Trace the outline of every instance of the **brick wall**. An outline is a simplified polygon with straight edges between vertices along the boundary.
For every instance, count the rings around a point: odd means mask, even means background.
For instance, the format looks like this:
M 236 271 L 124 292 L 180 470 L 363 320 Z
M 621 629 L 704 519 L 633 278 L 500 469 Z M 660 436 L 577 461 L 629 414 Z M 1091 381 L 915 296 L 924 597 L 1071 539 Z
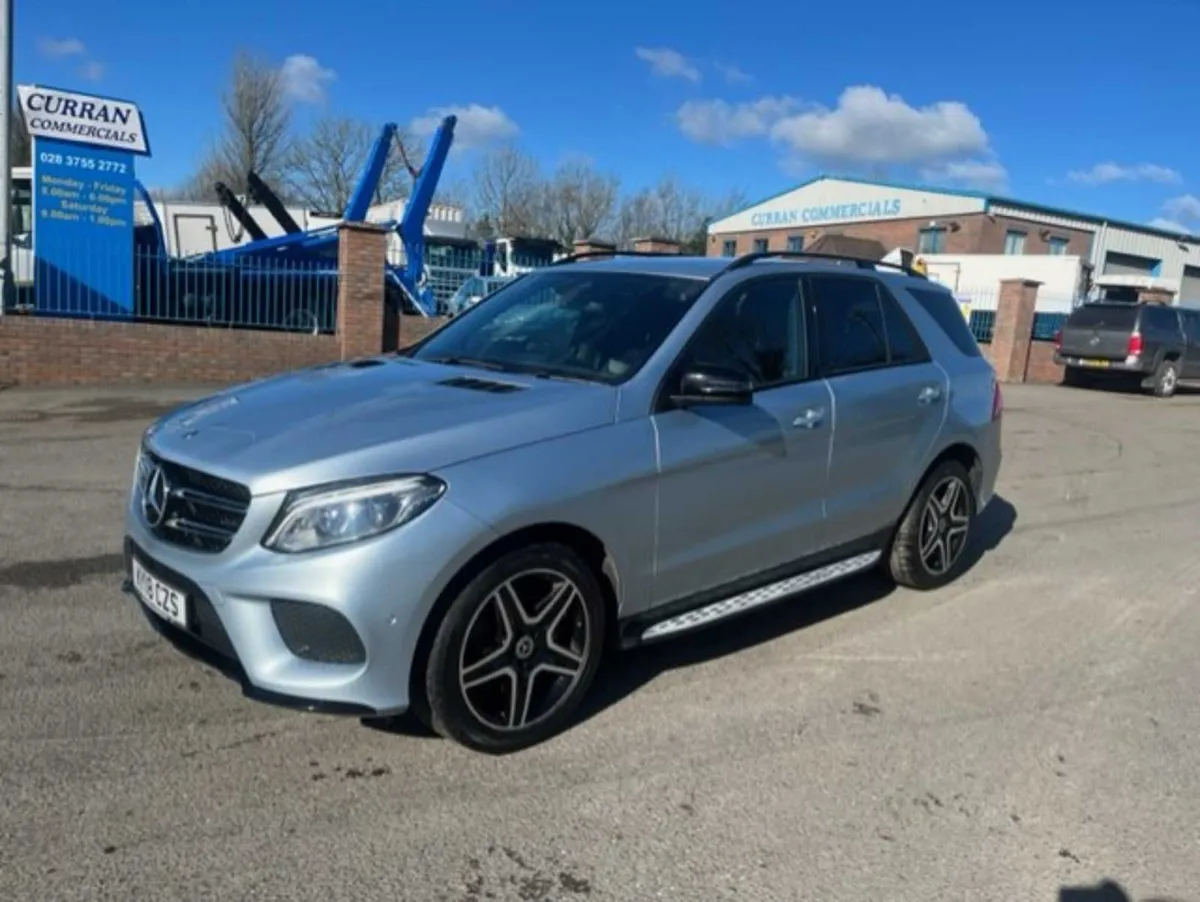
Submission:
M 1031 344 L 1025 378 L 1025 382 L 1060 384 L 1062 377 L 1062 367 L 1054 363 L 1053 357 L 1054 349 L 1052 342 L 1036 341 Z M 994 354 L 990 343 L 985 343 L 980 346 L 983 353 L 990 363 L 995 366 Z
M 0 318 L 0 382 L 22 385 L 69 385 L 161 382 L 192 382 L 220 384 L 250 380 L 281 371 L 339 359 L 338 339 L 331 335 L 307 335 L 213 328 L 74 320 L 8 315 Z
M 1003 254 L 1006 232 L 1012 229 L 1026 232 L 1026 254 L 1042 254 L 1047 252 L 1049 237 L 1068 238 L 1067 255 L 1085 255 L 1089 252 L 1092 232 L 1047 226 L 1040 223 L 1000 216 L 991 218 L 981 213 L 938 218 L 940 223 L 956 222 L 959 227 L 957 231 L 946 230 L 943 254 Z M 930 217 L 843 224 L 828 227 L 775 229 L 709 237 L 707 252 L 709 256 L 721 256 L 724 240 L 736 239 L 738 254 L 752 252 L 755 239 L 767 238 L 769 250 L 786 250 L 789 235 L 802 236 L 807 247 L 825 233 L 836 233 L 854 237 L 879 240 L 889 251 L 897 247 L 917 249 L 919 231 L 928 225 Z M 1041 237 L 1041 231 L 1050 228 L 1046 240 Z

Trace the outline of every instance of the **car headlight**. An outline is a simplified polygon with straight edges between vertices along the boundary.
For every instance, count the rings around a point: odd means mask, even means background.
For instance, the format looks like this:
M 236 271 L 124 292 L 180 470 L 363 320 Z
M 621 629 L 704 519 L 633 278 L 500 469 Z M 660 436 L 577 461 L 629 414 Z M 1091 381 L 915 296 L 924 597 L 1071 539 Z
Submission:
M 285 553 L 296 553 L 342 545 L 375 536 L 410 522 L 433 505 L 445 491 L 445 482 L 424 474 L 318 487 L 289 494 L 278 517 L 263 542 L 266 548 Z

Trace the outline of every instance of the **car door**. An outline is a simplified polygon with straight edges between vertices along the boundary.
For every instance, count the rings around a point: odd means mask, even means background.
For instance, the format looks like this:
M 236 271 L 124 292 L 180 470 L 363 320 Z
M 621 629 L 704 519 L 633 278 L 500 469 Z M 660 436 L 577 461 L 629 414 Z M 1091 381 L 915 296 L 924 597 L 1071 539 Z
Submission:
M 811 378 L 797 275 L 754 278 L 740 283 L 714 307 L 667 376 L 664 388 L 676 387 L 684 372 L 697 366 L 719 366 L 745 374 L 754 382 L 753 403 L 699 406 L 661 410 L 653 416 L 659 446 L 658 513 L 654 602 L 662 605 L 790 564 L 822 541 L 823 500 L 830 442 L 830 393 L 823 381 Z
M 831 389 L 835 432 L 831 451 L 826 508 L 829 535 L 838 545 L 859 540 L 891 527 L 900 516 L 929 458 L 930 450 L 943 424 L 947 410 L 948 384 L 945 371 L 933 361 L 915 328 L 881 280 L 865 275 L 813 274 L 806 279 L 805 293 L 813 326 L 811 356 Z
M 1183 308 L 1178 311 L 1186 339 L 1186 347 L 1181 376 L 1186 379 L 1200 379 L 1200 311 Z

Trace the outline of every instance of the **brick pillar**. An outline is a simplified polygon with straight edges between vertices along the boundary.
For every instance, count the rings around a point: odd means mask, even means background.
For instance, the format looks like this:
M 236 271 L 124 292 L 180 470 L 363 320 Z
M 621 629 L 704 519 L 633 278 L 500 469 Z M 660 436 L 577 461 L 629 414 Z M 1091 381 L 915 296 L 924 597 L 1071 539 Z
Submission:
M 999 297 L 991 342 L 991 358 L 999 380 L 1003 382 L 1025 382 L 1029 360 L 1034 316 L 1038 289 L 1040 282 L 1027 279 L 1009 279 L 1000 281 Z
M 578 239 L 573 242 L 572 249 L 572 254 L 577 254 L 593 252 L 611 253 L 615 254 L 616 250 L 616 245 L 612 243 L 593 238 L 587 238 L 585 239 Z
M 639 237 L 632 240 L 633 249 L 638 252 L 645 253 L 674 254 L 680 254 L 681 246 L 679 242 L 671 239 L 656 237 Z
M 384 277 L 386 258 L 386 231 L 375 224 L 342 222 L 339 226 L 338 269 L 339 273 L 336 329 L 342 360 L 379 354 L 385 345 Z
M 1140 288 L 1137 296 L 1140 303 L 1172 304 L 1174 297 L 1174 293 L 1168 289 L 1162 288 Z

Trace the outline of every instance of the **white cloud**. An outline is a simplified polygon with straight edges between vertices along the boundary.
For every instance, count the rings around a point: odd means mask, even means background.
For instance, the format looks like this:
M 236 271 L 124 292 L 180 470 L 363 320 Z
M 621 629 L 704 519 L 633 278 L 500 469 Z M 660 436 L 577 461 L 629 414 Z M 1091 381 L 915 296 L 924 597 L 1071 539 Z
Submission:
M 304 103 L 321 103 L 325 98 L 326 85 L 337 77 L 332 69 L 322 67 L 314 57 L 303 54 L 294 54 L 285 59 L 280 70 L 285 93 L 290 97 Z
M 52 59 L 60 59 L 73 56 L 80 56 L 86 54 L 86 48 L 83 42 L 75 38 L 56 39 L 50 38 L 43 38 L 38 43 L 38 49 L 43 56 Z
M 932 183 L 942 185 L 958 185 L 988 191 L 999 191 L 1006 188 L 1008 179 L 1007 169 L 997 160 L 991 159 L 952 161 L 922 168 L 921 177 Z
M 1179 184 L 1183 179 L 1178 171 L 1158 164 L 1146 163 L 1123 165 L 1113 162 L 1101 162 L 1086 170 L 1076 170 L 1068 173 L 1068 180 L 1088 184 L 1102 184 L 1118 181 L 1148 181 L 1166 184 Z
M 1189 234 L 1194 231 L 1178 221 L 1167 218 L 1158 217 L 1151 220 L 1149 225 L 1155 228 L 1186 234 Z
M 80 67 L 79 73 L 82 78 L 88 81 L 95 82 L 100 81 L 105 73 L 106 69 L 104 64 L 95 60 L 89 60 Z
M 1165 217 L 1178 222 L 1195 222 L 1200 221 L 1200 198 L 1192 194 L 1185 194 L 1168 200 L 1163 204 L 1162 211 Z
M 448 114 L 457 117 L 453 148 L 460 150 L 474 149 L 515 137 L 520 131 L 516 123 L 498 106 L 486 107 L 479 104 L 463 105 L 432 108 L 426 114 L 412 120 L 410 127 L 414 134 L 424 137 L 430 137 Z
M 638 58 L 650 64 L 651 70 L 655 75 L 666 78 L 681 78 L 696 83 L 701 81 L 701 73 L 684 55 L 673 49 L 667 48 L 656 48 L 636 47 L 635 52 Z
M 729 84 L 746 84 L 752 81 L 753 77 L 735 65 L 719 63 L 716 63 L 715 66 Z
M 773 125 L 772 136 L 796 154 L 819 161 L 842 165 L 875 165 L 884 164 L 917 165 L 974 157 L 989 152 L 988 137 L 978 117 L 962 102 L 943 101 L 919 108 L 912 107 L 897 95 L 888 95 L 877 86 L 850 86 L 842 92 L 835 109 L 819 108 L 782 119 Z
M 718 99 L 685 102 L 675 113 L 677 124 L 684 135 L 696 143 L 724 146 L 728 146 L 740 139 L 767 136 L 773 125 L 800 105 L 795 98 L 767 96 L 754 101 L 734 104 Z

